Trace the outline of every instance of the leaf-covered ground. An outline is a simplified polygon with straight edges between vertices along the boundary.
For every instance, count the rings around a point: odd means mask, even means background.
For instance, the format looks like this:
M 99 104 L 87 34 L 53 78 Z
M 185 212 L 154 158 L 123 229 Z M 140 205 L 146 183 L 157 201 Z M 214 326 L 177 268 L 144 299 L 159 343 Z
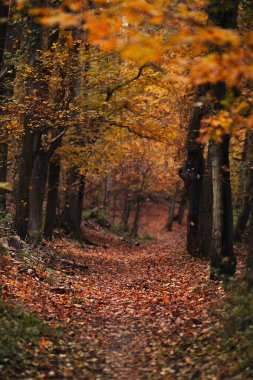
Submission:
M 152 206 L 148 217 L 144 218 L 142 228 L 156 235 L 157 239 L 151 243 L 141 243 L 137 245 L 99 230 L 90 231 L 90 237 L 100 244 L 90 248 L 84 248 L 64 238 L 54 240 L 50 246 L 56 250 L 55 256 L 87 264 L 88 270 L 81 270 L 77 268 L 48 267 L 39 262 L 35 266 L 26 268 L 18 255 L 2 259 L 1 273 L 4 299 L 22 302 L 40 318 L 54 326 L 64 326 L 63 334 L 56 344 L 47 339 L 41 339 L 31 353 L 31 358 L 21 365 L 17 362 L 13 366 L 11 375 L 4 374 L 4 379 L 12 378 L 21 379 L 101 379 L 107 380 L 170 379 L 231 379 L 230 366 L 219 367 L 218 351 L 210 351 L 210 341 L 218 341 L 215 334 L 220 322 L 217 313 L 212 313 L 213 309 L 220 310 L 225 296 L 222 285 L 209 281 L 208 262 L 188 255 L 185 251 L 185 228 L 175 224 L 174 231 L 169 233 L 162 229 L 165 223 L 166 213 Z

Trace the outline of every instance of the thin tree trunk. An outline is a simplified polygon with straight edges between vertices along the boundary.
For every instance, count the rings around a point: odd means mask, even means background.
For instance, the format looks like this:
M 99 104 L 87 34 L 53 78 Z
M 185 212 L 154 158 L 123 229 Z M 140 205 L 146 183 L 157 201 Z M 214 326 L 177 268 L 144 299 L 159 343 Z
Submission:
M 248 253 L 246 269 L 246 278 L 249 288 L 252 289 L 253 287 L 253 211 L 252 209 L 250 218 L 249 235 L 249 240 Z
M 31 178 L 30 192 L 29 197 L 29 214 L 28 233 L 29 239 L 35 242 L 39 242 L 41 240 L 42 234 L 43 208 L 43 204 L 45 195 L 45 191 L 47 179 L 48 163 L 48 157 L 47 153 L 40 146 L 39 151 L 34 160 Z
M 113 198 L 113 204 L 112 219 L 112 223 L 115 224 L 116 213 L 117 209 L 117 204 L 118 192 L 116 191 L 114 191 Z
M 32 170 L 33 162 L 33 150 L 34 132 L 29 128 L 25 128 L 24 137 L 23 136 L 21 158 L 19 168 L 19 179 L 17 184 L 16 197 L 16 209 L 14 221 L 16 230 L 18 234 L 23 239 L 25 239 L 27 234 L 28 221 L 29 211 L 29 198 L 30 182 Z
M 9 6 L 3 2 L 0 2 L 0 14 L 4 21 L 0 23 L 0 73 L 1 77 L 0 82 L 0 118 L 3 115 L 2 104 L 4 100 L 7 95 L 6 90 L 4 83 L 4 77 L 3 73 L 4 67 L 4 55 L 5 51 L 7 34 L 8 24 L 9 10 Z M 0 182 L 6 182 L 7 178 L 7 157 L 8 153 L 7 132 L 2 120 L 0 120 Z M 6 191 L 1 189 L 0 190 L 0 211 L 5 212 L 6 210 Z
M 131 231 L 131 235 L 135 238 L 137 237 L 139 228 L 139 223 L 141 211 L 142 200 L 142 196 L 141 195 L 137 195 L 136 205 L 134 218 L 133 225 Z
M 181 225 L 183 224 L 183 220 L 185 211 L 187 204 L 187 195 L 185 192 L 181 197 L 181 198 L 178 211 L 177 218 L 178 219 L 176 219 L 179 225 Z
M 230 276 L 234 275 L 236 267 L 236 258 L 233 251 L 233 224 L 232 201 L 229 166 L 229 145 L 230 137 L 225 135 L 222 142 L 212 142 L 211 150 L 212 158 L 212 172 L 213 194 L 213 218 L 212 237 L 210 247 L 211 268 L 210 277 L 212 279 L 221 279 L 225 276 Z
M 67 179 L 67 186 L 65 202 L 64 213 L 64 223 L 67 230 L 73 238 L 80 240 L 83 238 L 83 235 L 81 227 L 83 206 L 84 190 L 84 177 L 79 173 L 78 168 L 72 167 L 68 170 Z
M 50 162 L 48 174 L 48 186 L 47 201 L 45 214 L 44 225 L 44 234 L 47 239 L 52 239 L 54 227 L 55 227 L 56 219 L 57 206 L 58 194 L 60 174 L 61 167 L 60 162 L 60 156 L 56 154 Z
M 250 215 L 252 211 L 253 186 L 253 169 L 252 171 L 253 163 L 253 133 L 251 132 L 250 131 L 249 138 L 247 149 L 248 154 L 247 155 L 247 163 L 248 169 L 247 178 L 246 193 L 244 199 L 243 207 L 241 212 L 238 218 L 237 223 L 234 230 L 234 241 L 238 242 L 242 242 L 242 237 L 245 231 Z
M 166 228 L 168 231 L 172 231 L 173 222 L 174 218 L 175 207 L 176 201 L 176 196 L 174 195 L 169 197 L 169 201 L 168 203 L 169 207 L 168 220 L 167 218 Z
M 126 232 L 128 229 L 128 223 L 131 211 L 131 208 L 132 202 L 129 197 L 128 190 L 125 193 L 125 197 L 123 210 L 121 218 L 121 223 L 125 230 Z
M 198 224 L 198 242 L 200 249 L 200 255 L 204 257 L 209 258 L 210 254 L 210 248 L 212 233 L 212 217 L 213 199 L 212 180 L 212 176 L 211 172 L 212 172 L 211 162 L 210 143 L 208 149 L 207 161 L 205 173 L 203 177 L 202 188 L 200 199 L 200 204 Z

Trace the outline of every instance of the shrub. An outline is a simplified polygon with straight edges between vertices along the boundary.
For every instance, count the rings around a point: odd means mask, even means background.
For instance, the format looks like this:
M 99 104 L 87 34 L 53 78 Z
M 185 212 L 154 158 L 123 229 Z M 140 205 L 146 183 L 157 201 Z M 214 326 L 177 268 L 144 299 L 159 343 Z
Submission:
M 103 227 L 109 228 L 110 226 L 108 215 L 106 211 L 106 210 L 98 208 L 94 208 L 92 209 L 85 209 L 83 212 L 83 218 L 86 219 L 91 219 L 95 221 L 95 222 Z
M 127 234 L 127 232 L 125 226 L 122 224 L 115 224 L 111 226 L 111 231 L 115 234 L 122 236 L 126 236 Z
M 145 242 L 154 241 L 155 239 L 155 237 L 150 234 L 146 232 L 142 234 L 140 234 L 138 235 L 138 239 Z
M 13 364 L 22 366 L 22 365 L 31 355 L 33 347 L 36 345 L 41 338 L 46 338 L 49 340 L 55 340 L 57 330 L 55 330 L 39 320 L 33 314 L 26 310 L 23 306 L 19 305 L 15 307 L 9 305 L 4 302 L 0 301 L 0 372 L 6 373 L 12 368 Z

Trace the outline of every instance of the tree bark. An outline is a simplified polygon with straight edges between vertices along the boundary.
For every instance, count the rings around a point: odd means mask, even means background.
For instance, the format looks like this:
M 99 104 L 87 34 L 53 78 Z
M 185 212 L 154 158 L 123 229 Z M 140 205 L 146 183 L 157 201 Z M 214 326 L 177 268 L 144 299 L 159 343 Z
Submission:
M 248 252 L 246 268 L 246 278 L 248 285 L 248 286 L 251 290 L 253 287 L 253 211 L 251 211 L 250 221 L 249 232 L 249 241 Z
M 44 229 L 43 227 L 45 237 L 51 240 L 53 235 L 53 231 L 56 223 L 56 217 L 57 207 L 60 173 L 61 168 L 60 161 L 60 157 L 57 153 L 51 160 L 49 165 L 48 176 L 48 184 L 47 201 L 45 214 L 44 225 Z
M 247 178 L 246 193 L 244 199 L 243 207 L 241 212 L 238 218 L 237 223 L 234 230 L 234 241 L 239 242 L 241 242 L 244 233 L 251 213 L 252 212 L 253 190 L 253 169 L 252 171 L 253 163 L 253 132 L 249 132 L 249 137 L 247 149 L 247 164 L 248 168 L 247 173 Z
M 233 251 L 233 222 L 232 201 L 230 177 L 229 158 L 229 154 L 230 136 L 225 134 L 221 138 L 221 142 L 212 141 L 212 172 L 213 194 L 213 220 L 212 235 L 210 247 L 210 279 L 223 279 L 225 277 L 234 275 L 236 268 L 236 258 Z M 213 0 L 208 3 L 207 11 L 210 21 L 215 25 L 227 29 L 233 29 L 237 28 L 237 19 L 239 0 L 230 1 L 229 5 L 225 0 Z M 225 98 L 227 94 L 226 84 L 222 82 L 217 82 L 211 86 L 211 92 L 214 98 L 214 110 L 219 111 L 223 108 L 222 102 Z M 213 47 L 218 53 L 220 48 L 214 45 Z
M 185 193 L 183 194 L 182 195 L 180 201 L 177 217 L 176 219 L 179 225 L 182 225 L 183 223 L 184 215 L 187 204 L 187 194 Z
M 201 97 L 205 94 L 207 89 L 206 86 L 198 86 L 196 98 L 200 104 L 195 106 L 191 116 L 188 128 L 187 145 L 187 158 L 184 167 L 180 169 L 179 174 L 182 179 L 183 179 L 188 199 L 189 210 L 187 220 L 187 251 L 196 257 L 199 253 L 198 234 L 199 204 L 205 165 L 202 147 L 196 140 L 199 136 L 199 131 L 202 119 L 206 112 L 206 108 L 201 101 Z
M 201 195 L 200 196 L 200 200 L 198 224 L 198 237 L 197 237 L 199 248 L 200 248 L 199 252 L 202 257 L 209 258 L 210 254 L 210 247 L 212 232 L 212 212 L 213 202 L 212 179 L 212 175 L 210 147 L 209 143 L 208 149 L 207 160 L 205 172 L 203 178 Z
M 3 114 L 2 105 L 7 95 L 4 83 L 4 75 L 1 75 L 4 68 L 4 56 L 6 45 L 7 32 L 8 24 L 9 10 L 9 6 L 0 1 L 0 14 L 4 21 L 0 23 L 0 76 L 1 74 L 0 83 L 0 118 Z M 0 120 L 0 182 L 6 182 L 7 178 L 7 160 L 8 152 L 7 133 L 2 120 Z M 0 212 L 6 212 L 6 191 L 1 189 L 0 190 Z
M 224 135 L 221 142 L 212 142 L 211 150 L 212 158 L 212 172 L 213 194 L 213 218 L 212 237 L 210 247 L 211 268 L 210 269 L 210 278 L 215 280 L 224 278 L 224 276 L 233 276 L 236 268 L 236 258 L 233 251 L 233 224 L 232 201 L 229 166 L 229 148 L 230 136 Z
M 173 195 L 169 197 L 169 203 L 168 201 L 169 208 L 169 212 L 167 221 L 166 225 L 166 229 L 169 231 L 172 231 L 173 222 L 174 218 L 175 207 L 176 201 L 176 197 L 177 196 Z
M 81 227 L 83 206 L 84 192 L 84 179 L 83 175 L 81 175 L 76 167 L 72 167 L 68 170 L 67 179 L 67 188 L 65 196 L 65 204 L 63 217 L 65 226 L 68 232 L 74 239 L 82 240 L 83 236 Z
M 39 136 L 38 147 L 35 147 L 38 151 L 34 159 L 31 177 L 30 183 L 29 202 L 29 213 L 28 232 L 28 238 L 34 242 L 40 242 L 42 235 L 43 205 L 47 178 L 48 164 L 48 154 L 43 149 L 41 145 L 41 135 Z
M 128 223 L 131 211 L 131 208 L 132 202 L 129 197 L 128 190 L 126 190 L 125 193 L 124 205 L 122 214 L 121 219 L 121 223 L 124 228 L 125 231 L 129 230 L 128 229 Z
M 142 200 L 142 196 L 138 194 L 137 196 L 136 203 L 134 219 L 133 224 L 131 231 L 131 235 L 135 238 L 137 237 L 139 228 L 139 224 L 141 211 Z
M 19 178 L 17 186 L 16 199 L 16 210 L 14 220 L 15 228 L 22 239 L 25 239 L 27 235 L 29 208 L 29 199 L 30 183 L 34 158 L 34 154 L 33 150 L 34 146 L 34 140 L 38 132 L 31 129 L 29 122 L 32 115 L 26 114 L 24 117 L 23 127 L 24 131 L 22 143 L 21 155 L 19 169 Z M 27 39 L 27 55 L 26 59 L 27 63 L 30 67 L 36 67 L 39 56 L 39 52 L 42 47 L 42 26 L 36 23 L 33 16 L 31 15 L 30 10 L 25 7 L 25 12 L 27 12 L 28 23 L 28 27 L 30 31 L 27 36 L 22 37 Z M 27 81 L 25 92 L 28 97 L 33 96 L 33 91 L 37 88 L 36 80 L 31 76 Z M 43 0 L 38 1 L 32 0 L 30 4 L 30 7 L 43 5 Z

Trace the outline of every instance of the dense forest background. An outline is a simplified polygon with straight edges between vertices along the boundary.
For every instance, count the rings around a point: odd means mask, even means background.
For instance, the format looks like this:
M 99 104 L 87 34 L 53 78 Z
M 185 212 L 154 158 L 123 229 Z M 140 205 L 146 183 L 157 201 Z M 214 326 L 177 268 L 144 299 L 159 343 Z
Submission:
M 107 269 L 116 280 L 125 262 L 124 253 L 130 251 L 139 257 L 135 264 L 128 262 L 130 279 L 140 277 L 143 269 L 144 291 L 149 291 L 147 268 L 156 268 L 155 259 L 161 267 L 152 276 L 189 276 L 195 265 L 199 268 L 194 278 L 188 277 L 186 293 L 201 279 L 201 271 L 205 270 L 205 285 L 206 309 L 216 308 L 217 331 L 227 331 L 223 322 L 236 325 L 239 331 L 226 335 L 224 346 L 214 374 L 205 369 L 192 367 L 184 373 L 162 362 L 169 354 L 165 345 L 158 350 L 163 359 L 157 359 L 159 371 L 140 375 L 130 366 L 130 372 L 124 372 L 119 356 L 113 361 L 121 363 L 109 378 L 155 379 L 194 378 L 252 378 L 253 368 L 248 359 L 252 355 L 253 217 L 253 118 L 252 112 L 253 38 L 252 24 L 253 8 L 251 0 L 207 0 L 184 1 L 56 0 L 0 1 L 0 255 L 3 301 L 0 306 L 0 319 L 5 327 L 0 332 L 0 368 L 3 372 L 3 379 L 13 378 L 21 368 L 29 368 L 19 378 L 106 378 L 106 371 L 91 368 L 81 375 L 75 373 L 76 364 L 72 364 L 74 373 L 54 372 L 51 364 L 37 373 L 38 363 L 32 371 L 28 364 L 12 364 L 16 351 L 37 348 L 45 359 L 54 341 L 67 342 L 55 332 L 56 320 L 50 321 L 35 304 L 28 289 L 36 289 L 35 280 L 43 284 L 50 276 L 47 271 L 70 271 L 82 286 L 87 270 L 94 274 L 91 290 L 100 285 Z M 234 372 L 217 375 L 234 346 L 236 352 L 246 352 L 242 360 L 234 353 L 231 359 Z M 198 342 L 196 335 L 191 338 L 213 357 L 222 343 L 212 346 L 214 328 L 206 342 Z M 67 276 L 60 284 L 50 286 L 51 291 L 67 298 L 69 280 Z M 13 349 L 4 347 L 15 327 L 20 332 L 20 345 Z M 167 267 L 163 257 L 179 254 L 179 247 L 185 254 Z M 175 331 L 183 326 L 182 309 L 174 315 Z M 52 308 L 67 307 L 69 299 L 54 300 Z M 90 268 L 90 249 L 97 260 L 102 255 L 101 262 L 97 261 L 95 271 Z M 150 294 L 152 303 L 156 299 L 168 304 L 167 295 Z M 196 301 L 194 326 L 199 324 L 200 304 Z M 191 352 L 181 367 L 185 369 L 197 354 Z M 29 323 L 36 328 L 36 333 L 26 336 Z M 63 312 L 65 324 L 75 320 L 74 316 L 67 317 Z M 180 266 L 192 265 L 186 274 Z M 122 331 L 125 322 L 121 320 L 117 330 Z M 110 272 L 110 260 L 115 261 L 115 268 Z M 82 294 L 73 305 L 81 305 Z M 22 312 L 18 310 L 20 302 L 26 306 Z M 165 323 L 159 313 L 157 309 L 159 323 Z M 212 320 L 205 316 L 208 329 Z M 157 258 L 146 262 L 157 251 Z M 139 268 L 139 260 L 143 260 L 144 269 Z M 192 308 L 188 304 L 185 319 Z M 162 339 L 156 336 L 154 346 Z M 80 351 L 90 352 L 86 345 Z M 142 351 L 150 346 L 145 342 Z M 23 321 L 21 331 L 18 319 Z M 96 356 L 94 362 L 102 363 Z M 135 292 L 139 285 L 132 285 Z

